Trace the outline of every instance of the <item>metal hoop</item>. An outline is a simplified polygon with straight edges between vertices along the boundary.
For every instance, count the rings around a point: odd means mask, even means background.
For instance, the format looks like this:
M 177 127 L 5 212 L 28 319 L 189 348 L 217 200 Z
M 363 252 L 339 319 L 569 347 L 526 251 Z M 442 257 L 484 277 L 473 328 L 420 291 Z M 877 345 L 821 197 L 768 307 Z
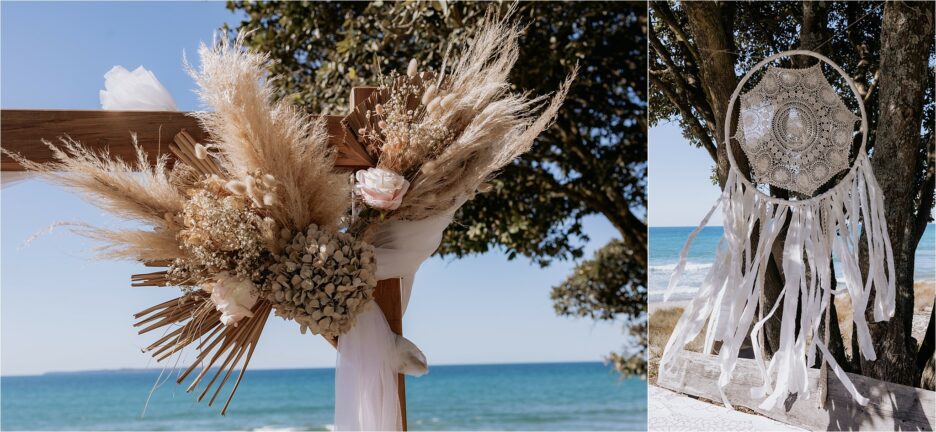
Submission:
M 790 205 L 822 199 L 833 191 L 834 187 L 820 194 L 807 199 L 794 201 L 771 196 L 758 189 L 752 182 L 747 179 L 739 169 L 732 153 L 731 136 L 731 119 L 735 103 L 743 87 L 756 71 L 768 63 L 783 57 L 790 57 L 796 55 L 803 55 L 812 57 L 826 63 L 839 73 L 848 84 L 858 103 L 861 116 L 861 128 L 862 140 L 857 158 L 863 156 L 866 152 L 867 135 L 868 125 L 867 115 L 862 98 L 855 83 L 842 68 L 830 59 L 818 53 L 807 50 L 789 50 L 772 55 L 762 60 L 752 67 L 742 78 L 732 94 L 726 113 L 724 135 L 727 155 L 729 160 L 729 169 L 735 170 L 738 175 L 738 180 L 755 191 L 767 200 L 776 203 L 781 203 Z M 859 164 L 853 163 L 847 175 L 839 181 L 838 185 L 846 182 L 854 176 Z

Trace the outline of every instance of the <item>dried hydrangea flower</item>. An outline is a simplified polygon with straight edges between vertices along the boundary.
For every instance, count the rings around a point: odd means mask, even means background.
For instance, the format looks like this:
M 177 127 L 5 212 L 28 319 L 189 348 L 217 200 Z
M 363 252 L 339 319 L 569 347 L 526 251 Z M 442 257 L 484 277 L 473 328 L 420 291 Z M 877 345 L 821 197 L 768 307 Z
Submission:
M 355 316 L 366 302 L 372 299 L 376 284 L 374 251 L 372 245 L 356 240 L 351 234 L 330 232 L 311 224 L 305 232 L 294 234 L 285 229 L 280 235 L 291 238 L 282 252 L 275 257 L 276 264 L 272 266 L 267 282 L 262 286 L 262 295 L 273 304 L 277 315 L 298 322 L 303 332 L 307 330 L 332 338 L 344 333 L 353 325 Z

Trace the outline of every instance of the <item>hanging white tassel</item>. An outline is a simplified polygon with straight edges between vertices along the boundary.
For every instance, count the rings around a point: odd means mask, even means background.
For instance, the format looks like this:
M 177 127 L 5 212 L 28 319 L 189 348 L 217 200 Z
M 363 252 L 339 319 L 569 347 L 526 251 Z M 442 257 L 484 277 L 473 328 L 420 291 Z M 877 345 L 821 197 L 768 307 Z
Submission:
M 724 392 L 734 370 L 740 349 L 748 330 L 763 383 L 760 387 L 752 389 L 752 397 L 764 399 L 760 407 L 768 410 L 790 395 L 808 391 L 807 368 L 815 362 L 816 348 L 859 405 L 869 401 L 859 393 L 824 345 L 818 331 L 821 320 L 834 295 L 844 291 L 832 289 L 831 258 L 833 251 L 840 259 L 847 292 L 852 300 L 860 354 L 870 361 L 876 358 L 864 311 L 874 290 L 874 321 L 887 320 L 894 315 L 895 289 L 894 261 L 883 210 L 883 196 L 873 176 L 867 156 L 862 154 L 855 162 L 857 166 L 835 188 L 815 198 L 797 201 L 775 199 L 759 193 L 730 170 L 723 194 L 687 242 L 670 282 L 668 292 L 678 284 L 692 239 L 706 224 L 716 208 L 722 207 L 724 218 L 724 236 L 718 247 L 715 261 L 702 286 L 678 322 L 667 344 L 660 362 L 659 374 L 677 373 L 670 367 L 683 348 L 698 335 L 708 321 L 703 352 L 710 353 L 716 340 L 722 343 L 719 353 L 721 372 L 718 383 L 725 405 L 731 406 Z M 775 303 L 759 321 L 752 323 L 763 289 L 765 273 L 776 237 L 789 222 L 781 264 L 786 281 Z M 764 325 L 782 307 L 779 347 L 766 365 L 758 338 Z M 865 235 L 868 254 L 867 277 L 862 277 L 858 257 L 862 231 Z M 752 246 L 751 237 L 756 227 L 759 242 Z

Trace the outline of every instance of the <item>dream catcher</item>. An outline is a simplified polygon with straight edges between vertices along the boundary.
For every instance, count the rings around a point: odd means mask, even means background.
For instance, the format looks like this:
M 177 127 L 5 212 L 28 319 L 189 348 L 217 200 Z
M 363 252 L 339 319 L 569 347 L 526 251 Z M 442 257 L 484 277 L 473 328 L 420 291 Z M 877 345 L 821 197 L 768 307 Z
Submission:
M 752 396 L 764 399 L 760 407 L 768 410 L 791 394 L 807 391 L 807 368 L 816 362 L 816 350 L 860 405 L 869 401 L 859 393 L 830 353 L 818 329 L 834 295 L 847 292 L 851 299 L 860 354 L 870 361 L 876 358 L 864 312 L 874 292 L 873 319 L 881 322 L 893 317 L 895 297 L 894 261 L 883 208 L 883 195 L 873 175 L 866 148 L 868 126 L 866 112 L 854 82 L 832 60 L 811 51 L 797 50 L 775 54 L 758 63 L 741 79 L 729 102 L 724 132 L 749 161 L 754 182 L 786 190 L 801 198 L 782 199 L 770 195 L 744 176 L 731 146 L 726 146 L 730 167 L 723 193 L 684 246 L 667 291 L 667 299 L 680 280 L 691 242 L 720 205 L 724 215 L 724 236 L 718 246 L 715 262 L 699 291 L 678 322 L 660 361 L 660 374 L 675 373 L 674 359 L 706 327 L 704 352 L 711 352 L 715 341 L 720 341 L 721 374 L 718 383 L 725 405 L 730 406 L 725 393 L 748 330 L 764 384 L 752 390 Z M 844 78 L 858 101 L 859 118 L 845 104 L 823 74 L 820 63 L 802 70 L 769 66 L 751 89 L 740 94 L 756 71 L 779 58 L 797 55 L 811 56 L 829 65 Z M 759 305 L 772 246 L 787 225 L 781 266 L 786 281 L 774 305 Z M 782 310 L 779 347 L 768 363 L 762 356 L 759 339 L 763 326 L 778 310 Z M 846 287 L 833 290 L 832 254 L 839 258 Z M 867 272 L 864 277 L 858 264 L 861 241 L 867 244 Z M 737 132 L 732 135 L 732 112 L 740 100 Z M 860 120 L 860 145 L 853 146 L 855 124 Z M 856 153 L 849 165 L 851 151 Z

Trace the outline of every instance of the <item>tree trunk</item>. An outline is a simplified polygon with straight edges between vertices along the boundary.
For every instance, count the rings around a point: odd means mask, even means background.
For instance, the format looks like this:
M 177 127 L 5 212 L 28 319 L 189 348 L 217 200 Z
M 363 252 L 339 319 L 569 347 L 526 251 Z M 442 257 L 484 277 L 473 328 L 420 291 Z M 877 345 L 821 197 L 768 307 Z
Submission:
M 824 1 L 804 1 L 802 5 L 802 12 L 799 49 L 811 50 L 827 56 L 830 45 L 826 43 L 831 36 L 828 26 L 828 3 Z M 821 319 L 818 335 L 825 335 L 825 325 L 830 324 L 827 346 L 837 363 L 848 369 L 848 360 L 845 352 L 843 339 L 838 323 L 837 312 L 834 300 L 829 303 L 830 313 L 830 323 L 826 323 L 825 314 Z M 795 56 L 792 61 L 796 67 L 805 68 L 817 63 L 818 59 L 806 56 Z M 836 289 L 836 279 L 831 277 L 832 289 Z M 834 264 L 830 262 L 830 270 L 834 274 Z M 785 230 L 783 238 L 785 241 Z
M 933 362 L 936 351 L 936 303 L 931 311 L 928 324 L 923 341 L 917 354 L 916 366 L 920 376 L 917 384 L 921 387 L 930 390 L 936 390 L 936 377 L 934 377 Z
M 732 32 L 735 8 L 733 3 L 701 2 L 684 2 L 683 4 L 701 59 L 699 66 L 699 74 L 703 90 L 707 100 L 712 109 L 716 125 L 715 132 L 717 144 L 717 172 L 719 184 L 723 188 L 727 177 L 729 166 L 725 145 L 724 124 L 728 104 L 732 93 L 737 84 L 737 78 L 734 72 L 735 56 L 735 46 Z M 732 153 L 738 155 L 739 150 Z
M 915 221 L 916 174 L 921 166 L 919 146 L 924 92 L 928 76 L 928 57 L 933 38 L 933 9 L 930 3 L 887 2 L 885 6 L 882 27 L 880 66 L 881 74 L 877 127 L 871 164 L 884 195 L 886 218 L 896 266 L 896 314 L 890 321 L 869 324 L 877 358 L 876 362 L 860 358 L 861 374 L 874 378 L 909 385 L 915 384 L 915 368 L 909 366 L 916 363 L 916 345 L 911 335 L 913 311 L 913 275 L 916 244 Z M 867 252 L 863 241 L 861 253 L 863 263 L 867 263 Z M 870 323 L 873 319 L 870 307 L 865 311 Z
M 681 4 L 686 12 L 689 25 L 701 58 L 699 66 L 699 77 L 708 103 L 712 108 L 716 124 L 717 157 L 716 168 L 719 184 L 723 188 L 726 181 L 729 168 L 724 130 L 726 113 L 731 95 L 738 83 L 734 68 L 736 57 L 734 53 L 736 49 L 733 37 L 735 12 L 734 3 L 698 2 L 686 2 Z M 776 300 L 783 286 L 782 266 L 778 265 L 782 256 L 783 240 L 782 234 L 773 245 L 772 259 L 768 260 L 763 295 L 765 309 L 769 310 Z M 777 310 L 773 317 L 765 323 L 763 330 L 765 335 L 764 348 L 766 354 L 771 355 L 778 348 L 782 310 Z M 738 145 L 734 143 L 732 150 L 740 172 L 750 179 L 746 157 Z M 757 244 L 758 240 L 756 230 L 751 242 Z

